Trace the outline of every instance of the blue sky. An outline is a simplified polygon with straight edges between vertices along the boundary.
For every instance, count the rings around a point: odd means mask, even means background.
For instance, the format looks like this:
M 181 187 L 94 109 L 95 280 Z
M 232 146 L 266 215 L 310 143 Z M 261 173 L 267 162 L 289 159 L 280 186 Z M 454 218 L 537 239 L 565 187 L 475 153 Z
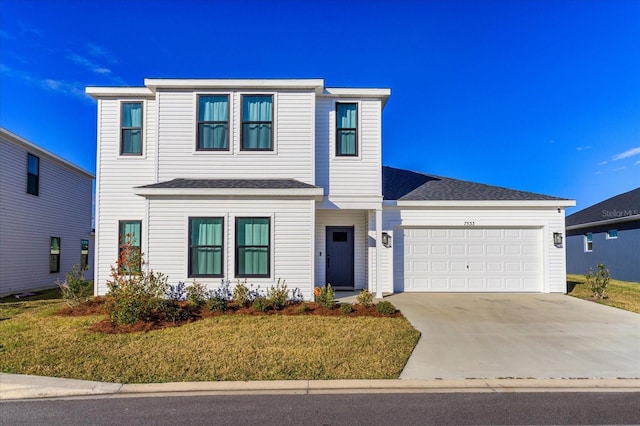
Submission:
M 95 173 L 96 104 L 84 94 L 84 86 L 141 86 L 144 78 L 323 78 L 330 87 L 389 87 L 393 92 L 383 114 L 383 162 L 387 165 L 456 178 L 576 199 L 578 209 L 640 186 L 640 0 L 564 1 L 543 0 L 323 1 L 140 1 L 0 0 L 0 125 Z

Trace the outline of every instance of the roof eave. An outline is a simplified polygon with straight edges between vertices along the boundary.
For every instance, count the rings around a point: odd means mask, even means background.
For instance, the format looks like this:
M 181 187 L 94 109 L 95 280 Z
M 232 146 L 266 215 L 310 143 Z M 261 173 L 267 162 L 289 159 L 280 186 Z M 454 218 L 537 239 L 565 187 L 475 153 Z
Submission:
M 567 231 L 579 229 L 596 227 L 629 222 L 636 221 L 640 221 L 640 215 L 629 215 L 631 216 L 626 216 L 618 218 L 603 220 L 601 221 L 591 222 L 566 226 Z
M 243 197 L 272 197 L 277 196 L 322 199 L 323 193 L 323 188 L 312 187 L 310 188 L 149 188 L 139 187 L 134 189 L 134 194 L 147 197 L 152 196 L 221 196 L 226 197 L 230 196 Z
M 276 89 L 311 90 L 321 94 L 324 87 L 324 79 L 164 79 L 146 78 L 144 81 L 145 86 L 154 92 L 158 89 L 257 89 L 261 90 Z
M 576 205 L 576 200 L 569 200 L 561 199 L 559 200 L 397 200 L 397 207 L 532 207 L 555 208 L 564 208 Z
M 95 99 L 107 97 L 154 97 L 156 92 L 146 87 L 105 87 L 87 86 L 85 89 L 85 93 Z

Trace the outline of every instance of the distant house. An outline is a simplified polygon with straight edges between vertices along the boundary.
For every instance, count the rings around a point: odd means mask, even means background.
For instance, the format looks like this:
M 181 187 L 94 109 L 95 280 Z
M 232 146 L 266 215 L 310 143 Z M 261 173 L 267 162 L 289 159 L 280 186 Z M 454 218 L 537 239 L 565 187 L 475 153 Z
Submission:
M 608 199 L 572 214 L 566 218 L 567 252 L 567 272 L 573 274 L 586 274 L 590 268 L 597 271 L 597 264 L 604 264 L 614 278 L 620 280 L 640 282 L 640 187 Z
M 564 207 L 576 204 L 571 200 L 467 182 L 382 166 L 382 115 L 391 91 L 384 88 L 327 88 L 322 79 L 145 79 L 143 87 L 87 87 L 86 92 L 97 100 L 96 294 L 106 294 L 110 271 L 126 238 L 144 253 L 147 268 L 165 273 L 171 282 L 196 280 L 214 289 L 223 280 L 246 280 L 265 289 L 284 278 L 290 288 L 298 287 L 306 298 L 313 298 L 313 288 L 328 283 L 342 290 L 368 289 L 376 293 L 417 292 L 566 292 L 565 249 L 554 244 L 554 236 L 564 233 Z
M 63 280 L 73 265 L 84 265 L 89 268 L 85 276 L 92 279 L 93 273 L 92 192 L 93 175 L 11 132 L 0 127 L 0 296 L 54 287 L 57 279 Z

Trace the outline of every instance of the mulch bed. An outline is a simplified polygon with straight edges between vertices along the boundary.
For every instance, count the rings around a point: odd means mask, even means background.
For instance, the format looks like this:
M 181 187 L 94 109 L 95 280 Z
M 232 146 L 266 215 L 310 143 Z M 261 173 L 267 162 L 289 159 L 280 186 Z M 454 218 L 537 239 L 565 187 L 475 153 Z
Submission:
M 189 307 L 190 315 L 188 319 L 176 322 L 157 319 L 150 321 L 140 321 L 131 325 L 115 325 L 108 319 L 101 320 L 90 327 L 90 331 L 111 334 L 129 333 L 162 329 L 170 327 L 176 327 L 208 317 L 218 316 L 241 315 L 267 316 L 272 315 L 304 315 L 350 317 L 368 316 L 373 317 L 402 317 L 401 313 L 397 310 L 392 314 L 382 314 L 376 311 L 375 306 L 367 307 L 352 303 L 352 313 L 343 313 L 337 305 L 332 309 L 324 308 L 317 303 L 309 302 L 292 303 L 279 310 L 270 310 L 263 312 L 255 309 L 251 306 L 245 307 L 239 307 L 229 302 L 227 310 L 212 312 L 205 308 Z M 97 296 L 75 307 L 65 307 L 58 311 L 56 315 L 75 317 L 79 316 L 106 315 L 104 304 L 105 300 L 104 296 Z M 306 309 L 302 309 L 302 305 L 306 305 Z

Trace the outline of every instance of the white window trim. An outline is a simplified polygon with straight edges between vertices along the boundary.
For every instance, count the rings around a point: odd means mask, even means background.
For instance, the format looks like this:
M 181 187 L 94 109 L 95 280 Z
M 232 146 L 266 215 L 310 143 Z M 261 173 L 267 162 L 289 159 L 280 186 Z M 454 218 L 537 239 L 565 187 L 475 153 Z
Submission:
M 273 156 L 278 155 L 278 140 L 277 136 L 278 124 L 278 92 L 270 91 L 243 91 L 241 92 L 234 92 L 237 94 L 234 105 L 234 111 L 237 112 L 237 118 L 234 127 L 237 137 L 234 138 L 234 142 L 233 151 L 235 155 L 244 156 Z M 273 100 L 272 133 L 272 150 L 242 150 L 242 100 L 245 95 L 251 96 L 254 95 L 271 95 Z
M 583 236 L 584 240 L 584 251 L 587 252 L 592 252 L 593 250 L 593 235 L 592 233 L 588 233 Z M 589 241 L 589 235 L 591 235 L 591 241 Z M 591 243 L 591 248 L 589 248 L 589 243 Z
M 118 134 L 117 138 L 118 142 L 117 149 L 117 159 L 126 161 L 135 160 L 143 160 L 147 158 L 147 100 L 143 99 L 119 99 L 118 106 Z M 121 152 L 122 148 L 122 105 L 128 103 L 138 103 L 142 103 L 142 149 L 140 155 L 134 154 L 124 154 Z
M 256 211 L 245 214 L 229 214 L 229 221 L 230 233 L 227 239 L 227 246 L 229 249 L 228 260 L 230 261 L 228 265 L 230 269 L 225 277 L 234 280 L 246 280 L 249 284 L 254 283 L 263 284 L 276 282 L 275 261 L 276 254 L 275 223 L 275 212 L 264 212 Z M 259 218 L 270 218 L 270 260 L 269 264 L 270 270 L 270 277 L 265 277 L 245 278 L 236 276 L 236 218 L 252 218 L 254 217 Z
M 606 231 L 606 239 L 609 240 L 613 240 L 618 238 L 618 233 L 617 235 L 618 230 L 616 229 L 611 229 Z M 609 232 L 614 231 L 616 232 L 616 235 L 614 236 L 610 236 Z
M 215 156 L 229 156 L 234 154 L 236 150 L 234 145 L 236 128 L 234 124 L 235 122 L 234 117 L 236 92 L 226 91 L 204 91 L 202 92 L 195 92 L 193 98 L 194 112 L 192 115 L 193 124 L 192 122 L 193 136 L 192 152 L 194 155 Z M 229 122 L 228 126 L 229 138 L 228 142 L 229 148 L 226 150 L 197 150 L 198 126 L 198 100 L 199 96 L 216 96 L 218 95 L 224 95 L 228 96 L 229 108 Z

